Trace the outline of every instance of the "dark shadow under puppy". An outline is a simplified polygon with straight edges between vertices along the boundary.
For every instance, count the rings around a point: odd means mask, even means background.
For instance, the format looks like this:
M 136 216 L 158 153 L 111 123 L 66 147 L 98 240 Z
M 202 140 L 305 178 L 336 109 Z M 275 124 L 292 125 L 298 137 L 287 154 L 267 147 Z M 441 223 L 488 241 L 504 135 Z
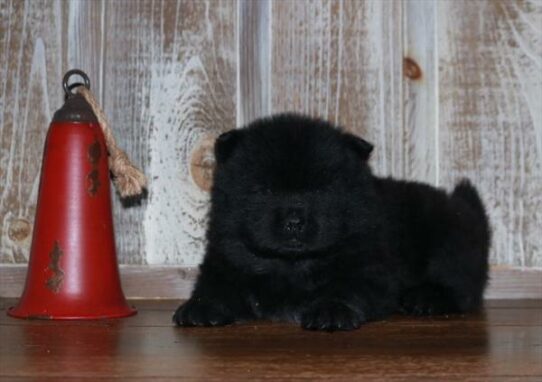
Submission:
M 365 322 L 384 318 L 397 311 L 418 315 L 427 315 L 474 311 L 480 307 L 487 279 L 490 232 L 486 213 L 476 190 L 467 180 L 460 181 L 451 194 L 424 184 L 374 177 L 367 163 L 373 146 L 364 140 L 342 131 L 324 121 L 292 114 L 284 114 L 254 122 L 245 128 L 228 132 L 218 138 L 215 148 L 217 164 L 212 192 L 207 251 L 191 298 L 176 311 L 173 319 L 179 326 L 211 326 L 256 319 L 267 319 L 300 323 L 306 329 L 334 331 L 355 329 Z

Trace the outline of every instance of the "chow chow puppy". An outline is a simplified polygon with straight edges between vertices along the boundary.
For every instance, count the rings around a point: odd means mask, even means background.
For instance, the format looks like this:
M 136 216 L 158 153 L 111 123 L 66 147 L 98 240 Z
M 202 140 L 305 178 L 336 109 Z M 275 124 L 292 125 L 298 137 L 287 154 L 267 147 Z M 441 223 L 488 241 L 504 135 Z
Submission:
M 332 331 L 354 329 L 366 322 L 385 318 L 395 312 L 416 315 L 431 315 L 474 311 L 480 307 L 487 279 L 490 230 L 484 207 L 474 187 L 466 180 L 461 181 L 450 194 L 426 184 L 377 177 L 372 174 L 368 162 L 373 146 L 365 140 L 343 131 L 327 122 L 293 114 L 285 114 L 255 121 L 247 127 L 222 134 L 217 140 L 215 150 L 217 163 L 211 197 L 210 221 L 207 234 L 208 246 L 191 298 L 178 308 L 172 319 L 180 326 L 215 326 L 250 320 L 261 319 L 294 322 L 307 329 Z

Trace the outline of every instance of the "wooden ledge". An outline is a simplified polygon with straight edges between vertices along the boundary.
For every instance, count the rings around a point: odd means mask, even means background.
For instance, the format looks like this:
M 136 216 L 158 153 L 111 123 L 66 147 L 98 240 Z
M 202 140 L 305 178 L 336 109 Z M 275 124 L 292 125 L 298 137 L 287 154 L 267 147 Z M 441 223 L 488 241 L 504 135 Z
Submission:
M 121 265 L 120 268 L 124 292 L 128 298 L 135 298 L 150 299 L 154 298 L 175 299 L 183 299 L 188 298 L 197 275 L 197 268 L 184 268 L 172 266 L 151 266 Z M 492 266 L 490 274 L 490 282 L 485 295 L 485 299 L 542 299 L 542 269 L 527 269 L 499 266 Z M 21 295 L 26 275 L 26 265 L 12 265 L 2 264 L 0 268 L 0 297 L 17 297 Z

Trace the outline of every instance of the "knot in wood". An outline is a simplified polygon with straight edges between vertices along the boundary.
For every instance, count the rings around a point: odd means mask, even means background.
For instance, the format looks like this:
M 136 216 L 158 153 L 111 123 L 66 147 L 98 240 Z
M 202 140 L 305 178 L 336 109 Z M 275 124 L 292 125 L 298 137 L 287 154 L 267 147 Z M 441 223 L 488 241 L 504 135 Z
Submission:
M 407 57 L 405 57 L 403 61 L 403 69 L 405 76 L 413 80 L 417 80 L 421 78 L 422 76 L 422 71 L 418 64 L 417 65 L 416 61 L 411 58 Z
M 211 190 L 213 178 L 213 175 L 216 163 L 214 153 L 214 147 L 216 136 L 212 135 L 206 135 L 199 141 L 194 150 L 191 157 L 190 168 L 191 175 L 194 182 L 201 190 L 208 192 Z
M 32 230 L 32 226 L 30 222 L 25 219 L 19 218 L 15 219 L 10 223 L 8 231 L 8 236 L 12 241 L 17 242 L 21 242 L 28 238 Z

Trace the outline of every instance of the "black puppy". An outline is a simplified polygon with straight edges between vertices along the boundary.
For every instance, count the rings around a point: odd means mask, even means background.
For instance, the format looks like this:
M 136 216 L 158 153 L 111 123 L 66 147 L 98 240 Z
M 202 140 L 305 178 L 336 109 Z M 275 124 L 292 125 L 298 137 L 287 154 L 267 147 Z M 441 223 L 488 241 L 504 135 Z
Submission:
M 330 331 L 353 329 L 368 321 L 382 319 L 394 312 L 423 315 L 473 311 L 480 307 L 487 278 L 490 233 L 483 205 L 474 187 L 466 180 L 459 183 L 451 194 L 424 184 L 374 177 L 367 163 L 373 146 L 364 140 L 344 132 L 324 121 L 291 114 L 286 114 L 256 121 L 245 128 L 228 132 L 218 138 L 215 149 L 217 164 L 212 192 L 207 251 L 191 298 L 175 312 L 174 321 L 181 326 L 213 326 L 254 319 L 267 319 L 298 322 L 305 328 Z

